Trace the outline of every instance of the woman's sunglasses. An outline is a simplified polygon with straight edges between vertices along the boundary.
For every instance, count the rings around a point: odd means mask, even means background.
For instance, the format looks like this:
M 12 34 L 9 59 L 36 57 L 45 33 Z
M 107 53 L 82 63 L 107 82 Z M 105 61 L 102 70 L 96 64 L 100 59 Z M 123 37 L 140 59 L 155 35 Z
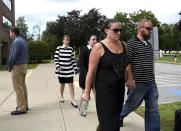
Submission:
M 123 29 L 114 28 L 116 29 L 109 29 L 111 30 L 115 33 L 116 33 L 120 32 L 121 34 L 122 30 Z

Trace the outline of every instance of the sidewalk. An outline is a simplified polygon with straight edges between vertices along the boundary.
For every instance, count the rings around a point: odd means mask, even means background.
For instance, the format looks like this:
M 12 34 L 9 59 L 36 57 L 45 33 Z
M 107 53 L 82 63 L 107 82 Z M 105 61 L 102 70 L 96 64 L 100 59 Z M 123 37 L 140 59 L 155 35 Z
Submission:
M 79 110 L 72 107 L 70 103 L 70 99 L 69 90 L 68 86 L 65 87 L 64 96 L 65 102 L 60 104 L 59 101 L 59 85 L 58 80 L 54 72 L 55 67 L 53 63 L 49 64 L 43 64 L 39 65 L 36 69 L 32 70 L 28 70 L 27 77 L 26 81 L 28 90 L 29 106 L 30 109 L 27 114 L 23 115 L 15 116 L 11 116 L 10 113 L 11 111 L 15 110 L 16 104 L 16 100 L 15 94 L 12 89 L 13 89 L 12 85 L 11 76 L 7 71 L 0 72 L 0 131 L 95 131 L 98 124 L 97 116 L 96 111 L 94 99 L 93 95 L 91 93 L 91 100 L 89 104 L 88 112 L 86 117 L 81 117 L 79 114 Z M 124 126 L 120 131 L 144 131 L 144 120 L 139 116 L 135 113 L 131 113 L 124 121 Z M 79 103 L 80 96 L 81 90 L 78 86 L 78 76 L 75 76 L 75 98 L 77 103 Z

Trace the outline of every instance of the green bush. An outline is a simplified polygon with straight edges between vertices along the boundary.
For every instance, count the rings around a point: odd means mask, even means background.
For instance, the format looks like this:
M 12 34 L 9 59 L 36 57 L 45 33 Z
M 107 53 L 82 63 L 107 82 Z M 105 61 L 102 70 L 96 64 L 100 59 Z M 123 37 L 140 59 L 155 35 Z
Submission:
M 28 43 L 29 59 L 29 63 L 40 63 L 42 60 L 47 58 L 50 54 L 48 46 L 48 43 L 47 43 L 43 41 L 32 41 Z

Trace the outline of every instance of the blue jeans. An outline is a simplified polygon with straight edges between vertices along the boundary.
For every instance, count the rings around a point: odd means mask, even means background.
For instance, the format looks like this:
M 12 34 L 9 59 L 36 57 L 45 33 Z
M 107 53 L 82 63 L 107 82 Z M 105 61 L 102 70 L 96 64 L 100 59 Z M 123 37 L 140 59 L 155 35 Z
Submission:
M 143 100 L 145 100 L 145 131 L 160 131 L 160 116 L 158 110 L 158 91 L 157 86 L 155 82 L 149 82 L 147 83 L 136 83 L 136 88 L 132 89 L 128 89 L 128 97 L 125 104 L 123 105 L 122 112 L 120 115 L 120 120 L 123 120 L 125 116 L 126 116 L 131 112 L 135 110 L 136 108 L 140 106 Z

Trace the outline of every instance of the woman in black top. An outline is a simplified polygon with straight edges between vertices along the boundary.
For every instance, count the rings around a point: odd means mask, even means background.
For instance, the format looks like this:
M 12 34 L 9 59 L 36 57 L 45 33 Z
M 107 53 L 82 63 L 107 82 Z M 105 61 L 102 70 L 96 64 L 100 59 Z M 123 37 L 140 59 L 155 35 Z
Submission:
M 93 46 L 94 46 L 97 41 L 97 39 L 96 35 L 92 34 L 89 39 L 88 41 L 88 45 L 81 50 L 79 58 L 80 68 L 79 80 L 79 84 L 82 90 L 82 94 L 84 93 L 85 89 L 85 81 L 88 70 L 89 60 L 89 56 Z M 82 99 L 80 99 L 80 115 L 82 116 L 86 116 L 86 111 L 83 111 L 85 110 L 81 108 L 82 106 L 81 107 L 82 103 Z M 92 84 L 93 94 L 94 92 L 94 98 L 95 96 L 95 89 Z
M 86 79 L 86 87 L 85 92 L 82 97 L 87 103 L 90 98 L 90 92 L 91 84 L 93 80 L 95 75 L 96 75 L 95 83 L 96 97 L 96 106 L 99 123 L 99 131 L 117 131 L 121 130 L 119 125 L 120 119 L 119 115 L 120 115 L 124 99 L 125 84 L 126 76 L 128 76 L 128 79 L 126 83 L 126 86 L 130 88 L 134 88 L 135 84 L 132 77 L 130 63 L 129 65 L 129 60 L 128 56 L 126 52 L 126 44 L 119 41 L 120 37 L 120 36 L 122 29 L 121 30 L 121 25 L 119 21 L 112 19 L 108 19 L 104 24 L 102 28 L 102 31 L 106 33 L 106 38 L 100 42 L 96 44 L 90 54 L 89 67 L 88 73 Z

